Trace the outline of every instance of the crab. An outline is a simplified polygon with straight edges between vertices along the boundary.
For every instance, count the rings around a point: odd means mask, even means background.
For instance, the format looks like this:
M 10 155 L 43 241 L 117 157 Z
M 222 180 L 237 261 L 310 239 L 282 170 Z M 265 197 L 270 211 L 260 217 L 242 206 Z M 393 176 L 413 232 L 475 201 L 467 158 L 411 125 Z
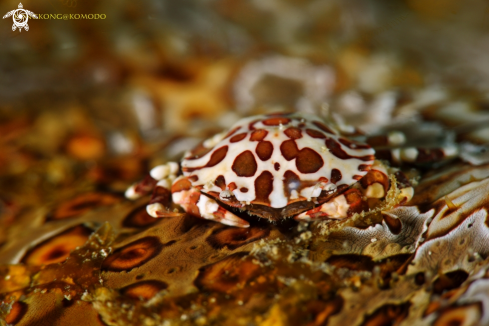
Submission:
M 369 140 L 377 144 L 390 145 L 403 142 L 402 134 L 392 134 L 383 138 L 364 138 L 365 142 L 353 140 L 358 134 L 355 130 L 331 121 L 327 122 L 318 117 L 301 113 L 278 113 L 244 118 L 231 127 L 230 131 L 217 134 L 186 153 L 180 163 L 172 162 L 154 167 L 145 179 L 129 187 L 126 192 L 126 197 L 134 199 L 153 192 L 147 208 L 148 214 L 156 218 L 173 216 L 180 214 L 170 208 L 171 200 L 182 207 L 186 213 L 206 219 L 237 227 L 249 227 L 249 222 L 243 218 L 243 212 L 275 222 L 292 216 L 295 220 L 343 219 L 371 208 L 375 203 L 384 199 L 392 185 L 389 175 L 392 169 L 376 159 L 374 148 L 368 144 Z M 413 188 L 402 172 L 398 169 L 395 173 L 396 185 L 402 197 L 401 203 L 409 201 L 413 195 Z

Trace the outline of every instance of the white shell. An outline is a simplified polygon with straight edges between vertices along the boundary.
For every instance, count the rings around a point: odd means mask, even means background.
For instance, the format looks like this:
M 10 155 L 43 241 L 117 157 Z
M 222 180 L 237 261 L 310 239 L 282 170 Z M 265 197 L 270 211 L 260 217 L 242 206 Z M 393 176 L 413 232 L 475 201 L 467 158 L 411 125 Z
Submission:
M 200 157 L 195 151 L 187 153 L 181 164 L 184 175 L 190 178 L 193 186 L 200 187 L 202 192 L 219 192 L 230 189 L 239 202 L 263 203 L 263 198 L 257 198 L 255 182 L 264 171 L 271 172 L 273 188 L 268 197 L 268 205 L 274 208 L 281 208 L 300 197 L 307 201 L 318 196 L 322 190 L 336 189 L 339 185 L 352 185 L 367 173 L 374 160 L 374 150 L 366 144 L 353 143 L 341 135 L 335 126 L 316 117 L 298 113 L 288 114 L 255 116 L 242 119 L 229 129 L 233 132 L 229 135 L 220 135 L 204 142 L 204 148 L 212 145 L 212 149 Z M 283 143 L 292 139 L 286 133 L 292 127 L 297 128 L 301 137 L 294 140 L 299 154 L 288 161 L 280 148 Z M 253 171 L 252 164 L 241 164 L 245 161 L 237 160 L 238 156 L 247 151 L 251 153 L 256 164 L 256 171 L 245 176 L 237 174 L 232 165 Z M 257 155 L 257 148 L 261 142 L 268 142 L 274 147 L 270 157 L 264 161 Z M 260 141 L 250 140 L 255 130 L 265 130 L 268 134 Z M 291 182 L 284 182 L 286 171 L 291 171 L 300 178 Z M 227 151 L 221 160 L 211 160 L 212 156 L 221 149 L 220 154 L 224 152 L 227 145 Z M 317 156 L 324 163 L 317 170 L 318 164 L 305 168 L 311 161 L 318 162 Z M 341 172 L 341 179 L 336 181 L 332 174 L 333 169 Z M 217 180 L 221 175 L 225 181 L 225 189 Z M 233 143 L 233 138 L 242 139 Z M 330 148 L 335 143 L 336 149 Z M 323 134 L 324 138 L 316 137 Z M 312 138 L 311 133 L 317 136 Z

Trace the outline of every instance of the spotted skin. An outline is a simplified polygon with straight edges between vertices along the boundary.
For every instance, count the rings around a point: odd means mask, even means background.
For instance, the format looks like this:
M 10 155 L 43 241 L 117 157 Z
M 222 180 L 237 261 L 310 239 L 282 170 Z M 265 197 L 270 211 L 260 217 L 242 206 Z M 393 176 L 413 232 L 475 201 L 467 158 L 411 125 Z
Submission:
M 317 117 L 298 113 L 285 114 L 281 113 L 251 117 L 240 120 L 226 132 L 214 136 L 185 154 L 180 164 L 182 175 L 179 176 L 173 162 L 155 168 L 152 172 L 153 181 L 146 179 L 128 189 L 126 196 L 136 197 L 148 191 L 148 185 L 156 184 L 148 210 L 151 216 L 162 217 L 174 214 L 168 209 L 170 192 L 173 202 L 180 205 L 187 213 L 233 226 L 248 227 L 249 223 L 236 215 L 237 211 L 231 211 L 230 207 L 272 220 L 290 217 L 305 220 L 321 218 L 345 218 L 370 207 L 365 203 L 370 198 L 384 198 L 390 186 L 388 173 L 381 163 L 375 160 L 375 151 L 370 145 L 350 140 L 331 122 L 326 122 Z M 358 183 L 359 189 L 348 189 Z M 411 188 L 408 183 L 403 188 Z

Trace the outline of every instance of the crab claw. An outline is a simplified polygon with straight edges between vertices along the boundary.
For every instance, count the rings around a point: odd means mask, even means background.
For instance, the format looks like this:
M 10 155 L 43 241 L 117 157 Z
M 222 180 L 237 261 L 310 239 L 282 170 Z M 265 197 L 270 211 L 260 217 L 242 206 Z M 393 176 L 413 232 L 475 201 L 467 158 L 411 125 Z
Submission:
M 350 206 L 347 201 L 345 195 L 340 195 L 325 203 L 308 211 L 302 213 L 296 216 L 294 220 L 302 220 L 307 221 L 315 219 L 326 218 L 330 218 L 341 219 L 347 217 L 347 213 Z
M 192 187 L 190 181 L 184 177 L 179 178 L 181 179 L 177 179 L 172 187 L 172 195 L 174 203 L 181 205 L 186 212 L 192 215 L 206 219 L 216 221 L 227 225 L 245 228 L 249 227 L 249 223 L 222 207 L 213 199 L 208 197 L 202 193 L 196 188 Z
M 126 191 L 125 193 L 125 197 L 129 199 L 134 200 L 139 198 L 150 193 L 153 189 L 157 182 L 157 180 L 156 180 L 149 175 L 147 175 L 143 180 L 130 186 Z
M 146 210 L 149 215 L 155 218 L 181 216 L 182 214 L 171 210 L 171 209 L 157 202 L 157 203 L 150 204 L 146 206 Z
M 170 187 L 179 170 L 179 164 L 171 161 L 166 164 L 157 166 L 151 170 L 149 174 L 141 181 L 132 185 L 126 190 L 125 195 L 126 198 L 134 200 L 153 192 L 150 203 L 147 207 L 147 211 L 152 217 L 158 217 L 176 215 L 166 207 L 169 206 L 171 196 Z
M 169 208 L 170 201 L 171 195 L 169 182 L 166 178 L 158 182 L 155 187 L 150 201 L 146 208 L 148 214 L 153 217 L 157 218 L 160 217 L 168 217 L 180 215 L 180 213 L 176 213 Z
M 239 227 L 246 228 L 250 226 L 248 222 L 240 218 L 234 214 L 219 205 L 215 200 L 208 197 L 200 193 L 199 199 L 197 203 L 197 207 L 199 208 L 200 214 L 203 218 L 216 221 L 227 225 Z
M 355 189 L 350 189 L 342 194 L 315 208 L 300 214 L 294 218 L 297 220 L 303 220 L 308 221 L 314 219 L 326 218 L 337 219 L 342 219 L 353 215 L 353 213 L 362 211 L 368 209 L 367 204 L 362 200 L 362 196 L 359 190 Z

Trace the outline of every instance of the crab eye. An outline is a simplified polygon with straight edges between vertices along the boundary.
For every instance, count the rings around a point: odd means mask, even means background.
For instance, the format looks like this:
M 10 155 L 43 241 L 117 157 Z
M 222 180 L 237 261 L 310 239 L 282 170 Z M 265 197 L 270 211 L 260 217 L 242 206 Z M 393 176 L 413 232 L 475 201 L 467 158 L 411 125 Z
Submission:
M 292 190 L 296 190 L 298 189 L 300 185 L 299 182 L 295 181 L 291 182 L 288 185 L 289 189 Z

